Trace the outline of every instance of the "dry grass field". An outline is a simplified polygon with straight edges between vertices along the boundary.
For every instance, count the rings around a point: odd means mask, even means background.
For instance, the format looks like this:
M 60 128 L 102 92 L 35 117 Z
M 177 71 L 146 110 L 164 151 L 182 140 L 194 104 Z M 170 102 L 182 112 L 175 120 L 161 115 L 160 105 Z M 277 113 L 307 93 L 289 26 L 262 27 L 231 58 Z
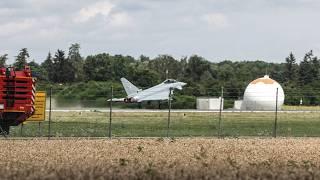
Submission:
M 0 179 L 124 179 L 320 179 L 320 139 L 315 138 L 265 139 L 203 139 L 199 138 L 171 139 L 118 139 L 108 140 L 104 139 L 98 140 L 75 139 L 61 140 L 0 140 Z

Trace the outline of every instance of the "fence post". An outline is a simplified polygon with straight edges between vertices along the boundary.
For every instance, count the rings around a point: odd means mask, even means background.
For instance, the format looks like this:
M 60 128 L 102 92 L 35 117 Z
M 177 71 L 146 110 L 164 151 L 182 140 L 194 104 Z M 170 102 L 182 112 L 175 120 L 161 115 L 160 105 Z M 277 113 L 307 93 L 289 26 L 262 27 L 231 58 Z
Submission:
M 51 118 L 52 104 L 52 86 L 50 86 L 49 101 L 49 116 L 48 131 L 48 140 L 50 140 L 51 134 Z
M 275 115 L 274 128 L 273 133 L 273 137 L 276 138 L 277 134 L 277 126 L 278 112 L 278 87 L 276 90 L 276 104 Z
M 224 89 L 225 88 L 221 87 L 221 92 L 220 103 L 219 114 L 218 129 L 218 137 L 221 137 L 221 124 L 222 116 L 223 102 Z
M 24 136 L 23 135 L 23 129 L 24 125 L 25 124 L 21 123 L 20 130 L 20 137 Z
M 110 133 L 108 135 L 111 140 L 112 134 L 112 108 L 113 94 L 113 86 L 111 86 L 111 93 L 110 104 L 109 108 L 110 106 L 109 115 L 109 129 L 108 133 Z
M 171 99 L 172 93 L 172 89 L 170 86 L 169 90 L 169 94 L 168 105 L 168 115 L 167 130 L 167 137 L 169 137 L 170 124 L 171 116 Z
M 38 125 L 38 136 L 41 137 L 41 122 L 39 122 Z

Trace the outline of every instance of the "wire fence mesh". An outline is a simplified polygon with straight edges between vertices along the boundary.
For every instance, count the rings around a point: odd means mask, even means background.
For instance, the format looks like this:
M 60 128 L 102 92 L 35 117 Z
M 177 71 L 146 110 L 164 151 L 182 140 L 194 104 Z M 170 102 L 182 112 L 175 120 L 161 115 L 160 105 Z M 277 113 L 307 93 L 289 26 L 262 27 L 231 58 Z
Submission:
M 235 89 L 224 89 L 223 92 L 214 97 L 207 97 L 207 95 L 197 95 L 185 97 L 182 92 L 178 92 L 174 91 L 172 99 L 172 107 L 169 113 L 169 108 L 168 101 L 157 102 L 129 103 L 125 103 L 113 102 L 112 111 L 110 108 L 110 100 L 111 94 L 110 89 L 106 89 L 105 94 L 97 95 L 83 95 L 79 98 L 69 94 L 64 94 L 62 90 L 53 90 L 51 98 L 52 100 L 52 107 L 50 111 L 49 106 L 49 92 L 47 97 L 46 116 L 46 120 L 39 122 L 27 122 L 18 126 L 12 126 L 9 137 L 108 137 L 141 137 L 219 137 L 235 137 L 250 136 L 273 137 L 277 136 L 288 137 L 320 136 L 320 102 L 312 105 L 304 105 L 303 100 L 308 101 L 313 96 L 301 96 L 302 92 L 298 93 L 285 94 L 284 105 L 276 99 L 276 94 L 271 98 L 266 94 L 262 94 L 258 92 L 252 93 L 249 100 L 242 96 L 228 95 Z M 126 94 L 122 91 L 113 91 L 114 96 L 121 94 Z M 49 113 L 51 110 L 51 121 L 49 124 Z M 199 103 L 205 103 L 199 110 Z M 264 104 L 267 108 L 265 109 L 261 108 Z M 250 108 L 243 107 L 249 104 Z M 222 89 L 217 89 L 216 93 Z M 222 95 L 223 99 L 219 99 Z

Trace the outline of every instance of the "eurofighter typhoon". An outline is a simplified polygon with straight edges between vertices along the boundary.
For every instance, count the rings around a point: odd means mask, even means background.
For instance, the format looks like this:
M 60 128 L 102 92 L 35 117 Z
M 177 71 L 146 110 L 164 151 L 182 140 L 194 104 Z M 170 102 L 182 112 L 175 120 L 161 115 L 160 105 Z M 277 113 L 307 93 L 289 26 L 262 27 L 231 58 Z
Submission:
M 168 79 L 161 83 L 157 85 L 147 89 L 143 90 L 138 88 L 126 79 L 121 77 L 121 81 L 127 95 L 127 97 L 123 98 L 116 98 L 111 100 L 113 101 L 131 103 L 139 103 L 143 101 L 153 101 L 168 100 L 169 98 L 170 90 L 172 94 L 174 89 L 177 89 L 182 90 L 183 86 L 187 85 L 185 84 L 187 83 L 177 81 L 173 79 Z

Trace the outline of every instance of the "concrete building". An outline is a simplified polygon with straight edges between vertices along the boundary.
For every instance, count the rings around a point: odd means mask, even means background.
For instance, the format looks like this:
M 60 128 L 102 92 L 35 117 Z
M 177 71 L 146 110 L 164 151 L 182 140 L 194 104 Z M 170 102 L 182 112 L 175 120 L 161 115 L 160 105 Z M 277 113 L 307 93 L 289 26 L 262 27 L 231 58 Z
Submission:
M 242 107 L 243 100 L 236 100 L 234 101 L 234 105 L 233 109 L 237 110 L 241 110 L 241 105 Z
M 219 110 L 220 108 L 221 97 L 217 98 L 209 97 L 198 97 L 197 100 L 197 109 L 202 110 Z M 223 110 L 224 99 L 222 99 L 222 108 Z

